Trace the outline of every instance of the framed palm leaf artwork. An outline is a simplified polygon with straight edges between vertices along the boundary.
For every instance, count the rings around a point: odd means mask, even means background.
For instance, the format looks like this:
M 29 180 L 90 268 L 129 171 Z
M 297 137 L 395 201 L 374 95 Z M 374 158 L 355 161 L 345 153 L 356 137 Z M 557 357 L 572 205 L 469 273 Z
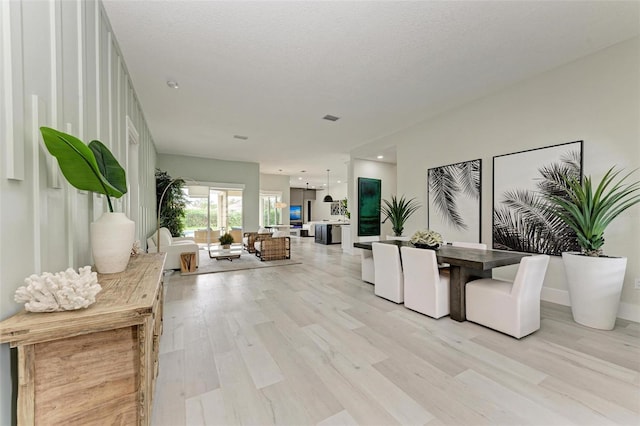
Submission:
M 457 241 L 480 242 L 481 234 L 481 159 L 472 160 L 428 169 L 427 174 L 427 196 L 428 204 L 427 227 L 432 230 L 439 232 L 443 237 L 445 241 Z
M 579 251 L 575 234 L 568 226 L 548 212 L 548 203 L 544 197 L 551 194 L 566 198 L 567 190 L 563 177 L 573 177 L 581 179 L 583 159 L 582 153 L 583 141 L 577 141 L 508 154 L 493 157 L 493 248 L 497 249 L 554 255 L 559 255 L 564 251 Z

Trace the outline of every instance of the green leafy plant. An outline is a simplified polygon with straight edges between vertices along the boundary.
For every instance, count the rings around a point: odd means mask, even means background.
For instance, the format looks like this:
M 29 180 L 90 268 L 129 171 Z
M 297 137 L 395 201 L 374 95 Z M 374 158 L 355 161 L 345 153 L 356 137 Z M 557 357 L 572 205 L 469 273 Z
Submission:
M 404 229 L 404 225 L 408 219 L 414 212 L 422 206 L 417 202 L 415 198 L 408 200 L 407 201 L 404 195 L 397 199 L 395 195 L 391 197 L 391 203 L 387 199 L 383 200 L 384 205 L 381 207 L 381 211 L 385 216 L 384 221 L 389 220 L 391 221 L 393 231 L 395 236 L 401 236 Z
M 156 203 L 163 202 L 160 211 L 160 227 L 166 227 L 173 236 L 177 237 L 182 235 L 185 225 L 185 218 L 187 199 L 182 189 L 185 183 L 183 179 L 173 179 L 167 172 L 157 169 L 155 173 L 156 183 Z M 166 188 L 167 190 L 163 199 L 162 195 Z M 161 207 L 157 205 L 157 209 Z
M 500 201 L 496 204 L 493 214 L 493 247 L 497 249 L 554 255 L 559 255 L 563 252 L 571 252 L 580 250 L 575 233 L 569 226 L 558 217 L 552 214 L 549 208 L 550 204 L 549 195 L 569 200 L 567 180 L 581 178 L 581 150 L 574 149 L 566 152 L 558 160 L 550 161 L 537 169 L 538 174 L 535 178 L 536 189 L 511 189 L 495 195 Z
M 46 127 L 40 128 L 46 148 L 57 160 L 63 174 L 69 183 L 78 189 L 90 191 L 106 195 L 109 211 L 113 213 L 113 207 L 110 197 L 120 198 L 127 192 L 125 171 L 121 166 L 107 147 L 99 141 L 95 140 L 91 141 L 88 146 L 74 136 Z
M 550 212 L 559 218 L 575 231 L 578 243 L 582 250 L 583 254 L 590 256 L 601 256 L 604 243 L 604 231 L 611 221 L 627 209 L 640 202 L 640 180 L 625 185 L 625 181 L 635 170 L 614 182 L 621 171 L 615 171 L 613 166 L 606 173 L 595 189 L 591 177 L 585 177 L 582 182 L 575 177 L 566 179 L 569 198 L 567 199 L 554 195 L 547 196 L 550 202 Z
M 348 210 L 348 202 L 347 198 L 345 198 L 340 201 L 343 213 L 345 217 L 345 218 L 350 219 L 350 213 Z
M 221 235 L 219 239 L 220 244 L 225 245 L 229 245 L 233 243 L 234 243 L 234 239 L 232 235 L 229 233 L 225 233 Z

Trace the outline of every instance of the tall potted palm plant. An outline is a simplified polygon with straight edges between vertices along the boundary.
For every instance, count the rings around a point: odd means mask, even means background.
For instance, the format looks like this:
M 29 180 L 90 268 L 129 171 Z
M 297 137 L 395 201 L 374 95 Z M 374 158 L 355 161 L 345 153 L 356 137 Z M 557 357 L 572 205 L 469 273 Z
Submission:
M 99 141 L 93 140 L 87 145 L 73 136 L 47 127 L 40 128 L 46 148 L 57 160 L 63 174 L 69 183 L 78 189 L 90 191 L 105 195 L 109 211 L 104 213 L 99 219 L 90 225 L 91 243 L 93 257 L 97 271 L 101 273 L 114 273 L 123 271 L 128 264 L 135 234 L 135 223 L 127 218 L 124 213 L 114 211 L 111 197 L 119 198 L 127 192 L 125 172 L 108 148 Z
M 185 219 L 187 202 L 187 198 L 183 191 L 185 184 L 184 178 L 173 178 L 165 171 L 156 168 L 155 172 L 156 184 L 156 196 L 157 208 L 156 212 L 160 212 L 159 216 L 160 220 L 159 227 L 166 227 L 174 237 L 182 237 L 185 226 Z
M 595 188 L 591 178 L 586 176 L 582 182 L 577 178 L 567 178 L 568 198 L 549 195 L 550 211 L 575 231 L 578 244 L 581 248 L 581 253 L 562 252 L 574 320 L 579 323 L 597 329 L 610 330 L 614 328 L 622 289 L 627 261 L 626 257 L 611 257 L 603 255 L 604 231 L 609 224 L 624 211 L 640 202 L 640 181 L 624 183 L 632 172 L 618 179 L 620 172 L 610 168 Z
M 405 223 L 412 214 L 421 207 L 420 203 L 414 198 L 407 200 L 404 195 L 398 198 L 393 194 L 391 201 L 383 200 L 384 205 L 381 207 L 381 211 L 385 216 L 383 223 L 387 220 L 391 221 L 394 237 L 401 237 L 403 232 Z

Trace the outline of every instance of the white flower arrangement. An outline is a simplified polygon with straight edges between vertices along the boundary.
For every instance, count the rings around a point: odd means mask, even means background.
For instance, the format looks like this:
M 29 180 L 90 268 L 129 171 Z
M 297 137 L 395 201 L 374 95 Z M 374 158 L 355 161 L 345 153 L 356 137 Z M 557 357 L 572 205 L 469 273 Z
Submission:
M 443 243 L 443 239 L 441 235 L 437 232 L 427 229 L 423 230 L 420 230 L 414 233 L 410 240 L 411 243 L 415 245 L 423 245 L 431 247 L 439 247 Z
M 80 267 L 79 274 L 72 268 L 54 274 L 46 272 L 39 276 L 34 274 L 24 280 L 26 285 L 18 288 L 15 293 L 14 300 L 20 303 L 24 302 L 26 310 L 32 312 L 51 312 L 82 309 L 86 308 L 95 302 L 95 298 L 102 288 L 97 281 L 97 272 L 92 272 L 90 266 Z

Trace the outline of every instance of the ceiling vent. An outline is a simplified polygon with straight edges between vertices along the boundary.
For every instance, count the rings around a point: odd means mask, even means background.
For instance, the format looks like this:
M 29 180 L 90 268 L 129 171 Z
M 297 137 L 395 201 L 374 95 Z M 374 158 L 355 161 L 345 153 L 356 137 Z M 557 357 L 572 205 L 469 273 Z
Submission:
M 336 116 L 330 115 L 326 115 L 322 118 L 329 121 L 333 121 L 334 122 L 340 119 L 341 118 Z
M 245 140 L 247 140 L 249 136 L 237 135 L 232 136 L 236 139 Z

